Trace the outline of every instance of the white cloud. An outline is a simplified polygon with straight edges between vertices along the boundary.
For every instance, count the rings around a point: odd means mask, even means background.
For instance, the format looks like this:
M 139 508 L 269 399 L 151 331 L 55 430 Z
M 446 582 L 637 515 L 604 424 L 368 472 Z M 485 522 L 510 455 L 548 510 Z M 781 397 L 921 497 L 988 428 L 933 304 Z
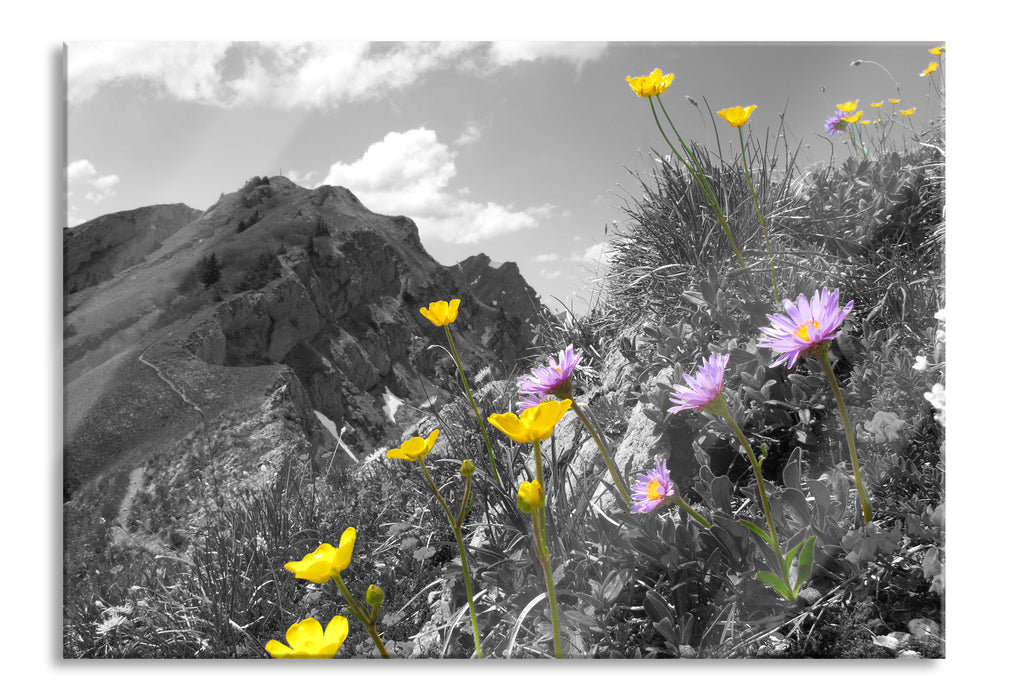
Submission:
M 506 66 L 521 62 L 551 59 L 569 60 L 579 68 L 587 62 L 600 58 L 607 48 L 606 42 L 542 42 L 520 41 L 499 41 L 492 44 L 489 52 L 491 60 L 497 65 Z
M 580 262 L 587 263 L 594 266 L 595 264 L 608 265 L 614 252 L 607 242 L 602 242 L 591 245 L 580 255 L 573 256 L 574 260 Z
M 73 183 L 76 189 L 67 193 L 68 200 L 72 203 L 78 195 L 90 202 L 97 203 L 116 194 L 115 187 L 120 181 L 120 177 L 115 174 L 100 175 L 94 165 L 87 158 L 71 162 L 66 168 L 67 180 L 68 184 Z M 71 204 L 71 210 L 75 211 L 75 207 Z
M 87 160 L 78 160 L 71 163 L 67 166 L 67 174 L 68 180 L 79 180 L 95 176 L 97 172 L 93 165 Z
M 553 262 L 559 260 L 559 255 L 555 253 L 548 253 L 534 256 L 534 261 L 540 263 Z
M 521 62 L 562 59 L 579 67 L 603 54 L 606 44 L 578 42 L 411 42 L 376 44 L 348 41 L 327 43 L 96 42 L 71 44 L 68 53 L 69 100 L 74 104 L 92 98 L 102 85 L 139 81 L 147 84 L 156 94 L 178 100 L 227 107 L 251 104 L 266 104 L 282 107 L 335 107 L 342 103 L 379 98 L 391 92 L 415 84 L 434 71 L 449 69 L 487 74 Z
M 157 91 L 183 101 L 214 102 L 220 86 L 219 66 L 228 48 L 228 43 L 130 42 L 117 41 L 74 44 L 69 45 L 67 67 L 69 100 L 73 102 L 88 100 L 102 85 L 134 80 L 146 82 Z
M 340 185 L 349 189 L 371 210 L 384 214 L 409 216 L 415 220 L 423 236 L 448 242 L 470 243 L 496 236 L 536 227 L 554 208 L 550 205 L 538 205 L 521 210 L 494 202 L 476 202 L 467 198 L 468 191 L 464 188 L 451 188 L 451 181 L 456 175 L 455 155 L 430 129 L 418 128 L 403 133 L 390 132 L 380 141 L 369 146 L 360 158 L 350 163 L 338 162 L 333 164 L 322 184 Z
M 457 139 L 455 140 L 454 145 L 459 146 L 465 146 L 473 143 L 479 140 L 482 135 L 483 129 L 473 122 L 468 122 L 463 131 Z

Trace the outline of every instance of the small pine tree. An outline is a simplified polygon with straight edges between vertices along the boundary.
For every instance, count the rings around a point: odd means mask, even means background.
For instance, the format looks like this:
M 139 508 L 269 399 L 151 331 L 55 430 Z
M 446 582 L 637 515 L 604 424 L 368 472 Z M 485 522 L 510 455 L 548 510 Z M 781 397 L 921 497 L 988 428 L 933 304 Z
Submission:
M 201 259 L 197 265 L 197 272 L 200 280 L 204 287 L 208 288 L 217 283 L 221 277 L 221 267 L 216 257 L 216 253 L 210 253 L 212 254 Z

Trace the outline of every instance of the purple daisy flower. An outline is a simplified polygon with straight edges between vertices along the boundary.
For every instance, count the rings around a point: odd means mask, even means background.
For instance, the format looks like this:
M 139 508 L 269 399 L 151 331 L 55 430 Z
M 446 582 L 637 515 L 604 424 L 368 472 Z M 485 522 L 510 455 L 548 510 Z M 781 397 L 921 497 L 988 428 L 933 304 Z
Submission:
M 670 399 L 675 405 L 667 412 L 676 413 L 685 409 L 695 409 L 703 412 L 710 404 L 721 396 L 724 379 L 724 372 L 729 359 L 728 355 L 713 354 L 705 360 L 694 376 L 684 375 L 684 380 L 688 386 L 674 385 L 675 396 Z
M 644 474 L 637 474 L 636 483 L 632 485 L 631 492 L 633 503 L 631 509 L 632 513 L 650 512 L 660 505 L 666 498 L 675 494 L 675 490 L 670 480 L 669 472 L 666 466 L 666 460 L 658 460 L 655 468 Z
M 792 368 L 799 358 L 812 354 L 821 346 L 839 335 L 842 322 L 853 308 L 854 301 L 849 301 L 842 310 L 838 305 L 839 290 L 828 292 L 827 287 L 814 293 L 809 301 L 801 293 L 795 302 L 786 299 L 782 304 L 788 315 L 768 314 L 772 326 L 761 328 L 762 337 L 757 347 L 765 347 L 781 354 L 770 364 L 771 368 L 788 360 L 788 368 Z
M 837 110 L 834 115 L 833 115 L 826 120 L 824 127 L 827 132 L 832 135 L 839 135 L 845 132 L 847 126 L 847 122 L 843 121 L 843 117 L 849 116 L 849 113 L 843 112 L 841 110 Z
M 550 394 L 561 400 L 571 398 L 570 376 L 578 364 L 582 353 L 582 349 L 574 350 L 571 344 L 565 350 L 559 353 L 556 360 L 550 356 L 548 365 L 543 365 L 533 368 L 529 374 L 518 378 L 518 392 L 524 395 L 521 399 L 518 406 L 520 411 L 550 399 Z

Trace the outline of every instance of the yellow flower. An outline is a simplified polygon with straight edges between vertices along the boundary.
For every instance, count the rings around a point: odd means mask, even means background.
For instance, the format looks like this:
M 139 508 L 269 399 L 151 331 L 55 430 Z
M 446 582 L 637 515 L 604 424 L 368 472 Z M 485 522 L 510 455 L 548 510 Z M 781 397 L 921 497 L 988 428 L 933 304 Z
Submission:
M 525 513 L 531 513 L 544 507 L 544 497 L 543 490 L 537 478 L 530 482 L 524 482 L 519 486 L 517 500 L 517 504 L 520 510 Z
M 657 68 L 650 75 L 635 77 L 627 76 L 626 80 L 633 90 L 640 96 L 649 98 L 665 92 L 675 77 L 673 73 L 667 74 L 663 74 L 661 70 Z
M 426 456 L 432 449 L 439 434 L 439 430 L 435 429 L 426 439 L 421 437 L 414 437 L 401 444 L 400 448 L 389 450 L 385 456 L 389 459 L 402 459 L 412 461 L 416 461 Z
M 432 302 L 428 307 L 420 309 L 420 313 L 432 323 L 437 326 L 446 326 L 450 323 L 454 322 L 457 316 L 460 299 L 453 299 L 450 303 L 443 300 Z
M 920 77 L 925 77 L 936 71 L 938 66 L 937 62 L 930 62 L 924 71 L 920 73 Z
M 870 103 L 872 107 L 878 108 L 882 106 L 883 102 L 881 100 L 880 102 Z
M 560 403 L 554 400 L 546 401 L 522 411 L 520 418 L 513 413 L 493 414 L 488 417 L 487 421 L 514 441 L 522 443 L 540 441 L 550 437 L 555 427 L 572 403 L 571 399 L 566 399 Z
M 740 127 L 746 124 L 752 112 L 756 109 L 757 105 L 753 105 L 746 107 L 738 106 L 724 109 L 719 111 L 718 115 L 724 119 L 733 127 Z
M 946 46 L 944 43 L 943 45 L 929 49 L 929 53 L 934 54 L 932 55 L 938 56 L 942 55 L 945 51 Z
M 838 104 L 836 105 L 839 110 L 843 112 L 851 112 L 857 109 L 859 99 L 858 101 L 857 99 L 853 102 L 849 102 Z
M 863 113 L 861 110 L 856 113 L 850 116 L 842 117 L 842 120 L 848 123 L 853 124 L 857 122 L 861 119 Z
M 352 527 L 348 527 L 341 536 L 339 549 L 327 543 L 321 544 L 317 549 L 300 560 L 286 563 L 284 568 L 295 573 L 296 578 L 306 579 L 314 583 L 321 584 L 329 580 L 334 572 L 338 573 L 348 568 L 356 538 L 356 530 Z
M 315 618 L 309 618 L 291 625 L 285 634 L 289 646 L 275 640 L 269 640 L 264 649 L 276 659 L 293 658 L 333 658 L 342 646 L 348 634 L 348 622 L 345 617 L 336 616 L 331 619 L 324 632 L 320 623 Z
M 868 120 L 861 120 L 859 123 L 859 124 L 866 125 L 870 124 L 870 121 Z
M 901 99 L 897 98 L 890 98 L 889 101 L 892 105 L 895 105 L 899 103 Z
M 904 116 L 909 117 L 914 114 L 914 113 L 916 109 L 917 108 L 913 107 L 912 108 L 905 110 L 900 110 L 900 114 Z

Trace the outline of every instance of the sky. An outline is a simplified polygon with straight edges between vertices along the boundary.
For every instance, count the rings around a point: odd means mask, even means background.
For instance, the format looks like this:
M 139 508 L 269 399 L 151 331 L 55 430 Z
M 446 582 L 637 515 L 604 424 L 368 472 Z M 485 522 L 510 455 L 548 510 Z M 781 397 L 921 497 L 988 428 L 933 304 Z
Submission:
M 414 218 L 426 250 L 446 266 L 481 251 L 496 262 L 513 261 L 549 306 L 586 310 L 605 271 L 607 240 L 625 226 L 625 208 L 639 194 L 635 172 L 649 178 L 656 153 L 669 155 L 645 100 L 635 94 L 624 79 L 660 69 L 677 76 L 662 98 L 682 137 L 736 153 L 739 135 L 716 115 L 713 126 L 703 101 L 714 111 L 734 105 L 759 105 L 748 125 L 756 134 L 777 133 L 782 112 L 785 116 L 785 137 L 793 149 L 801 145 L 800 165 L 828 159 L 832 151 L 822 125 L 838 103 L 857 100 L 868 118 L 876 115 L 869 102 L 900 97 L 900 108 L 917 107 L 911 122 L 919 129 L 939 113 L 934 81 L 919 75 L 934 57 L 926 50 L 943 42 L 939 34 L 923 41 L 882 43 L 517 41 L 367 42 L 191 42 L 131 41 L 69 42 L 66 55 L 67 137 L 67 222 L 71 226 L 103 214 L 156 204 L 181 202 L 202 210 L 255 175 L 284 175 L 306 188 L 329 184 L 347 186 L 371 211 Z M 837 155 L 848 154 L 845 138 L 833 137 Z

